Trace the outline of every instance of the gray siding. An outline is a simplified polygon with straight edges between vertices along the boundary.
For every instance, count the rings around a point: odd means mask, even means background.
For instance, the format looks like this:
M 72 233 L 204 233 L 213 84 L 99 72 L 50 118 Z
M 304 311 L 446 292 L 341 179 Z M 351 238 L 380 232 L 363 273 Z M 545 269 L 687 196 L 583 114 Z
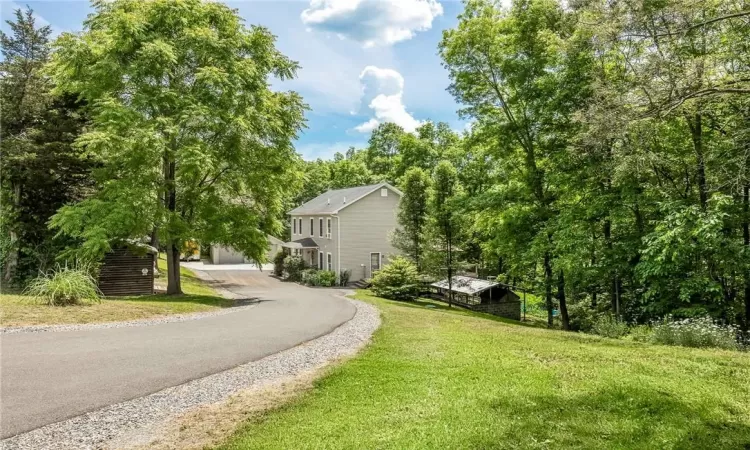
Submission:
M 311 237 L 319 247 L 319 251 L 324 253 L 323 261 L 324 265 L 323 268 L 327 269 L 327 253 L 331 253 L 332 263 L 332 270 L 337 271 L 337 254 L 338 250 L 337 241 L 338 237 L 337 228 L 337 217 L 330 215 L 294 215 L 291 220 L 297 220 L 302 219 L 302 229 L 300 233 L 299 224 L 298 222 L 297 231 L 296 235 L 292 224 L 292 228 L 291 240 L 294 241 L 299 239 Z M 329 239 L 327 236 L 327 219 L 331 218 L 331 235 Z M 304 258 L 306 263 L 310 264 L 310 254 L 305 250 Z M 323 219 L 323 236 L 321 237 L 319 227 L 320 219 Z M 314 267 L 318 268 L 319 258 L 316 253 Z M 310 233 L 310 219 L 313 218 L 313 234 Z
M 353 203 L 339 212 L 341 235 L 337 241 L 340 246 L 341 270 L 351 269 L 351 282 L 370 277 L 370 253 L 377 252 L 381 253 L 383 257 L 381 267 L 387 263 L 389 257 L 399 253 L 396 249 L 392 247 L 390 238 L 397 225 L 396 218 L 400 196 L 389 188 L 387 197 L 381 197 L 381 190 L 377 189 L 363 198 Z

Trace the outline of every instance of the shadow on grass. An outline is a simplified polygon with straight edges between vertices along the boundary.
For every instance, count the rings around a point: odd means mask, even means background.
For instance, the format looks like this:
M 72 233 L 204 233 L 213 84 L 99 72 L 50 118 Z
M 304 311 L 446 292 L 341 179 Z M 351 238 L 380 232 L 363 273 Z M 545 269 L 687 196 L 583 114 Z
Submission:
M 606 443 L 614 448 L 690 448 L 725 448 L 750 449 L 750 426 L 743 422 L 744 416 L 733 411 L 732 405 L 709 402 L 685 402 L 666 389 L 623 383 L 618 383 L 599 388 L 587 393 L 579 393 L 571 397 L 557 392 L 541 396 L 532 392 L 525 393 L 523 399 L 502 394 L 488 403 L 489 414 L 497 414 L 500 418 L 523 417 L 504 437 L 520 444 L 525 439 L 539 442 L 550 441 L 557 448 L 577 448 Z M 470 447 L 487 448 L 497 444 L 495 435 L 490 443 L 479 439 Z
M 143 302 L 156 303 L 188 303 L 199 304 L 224 308 L 228 308 L 244 306 L 265 302 L 271 300 L 262 300 L 255 297 L 251 297 L 240 299 L 230 299 L 221 297 L 205 295 L 196 295 L 184 294 L 178 295 L 154 294 L 154 295 L 123 297 L 107 297 L 106 300 L 115 301 Z

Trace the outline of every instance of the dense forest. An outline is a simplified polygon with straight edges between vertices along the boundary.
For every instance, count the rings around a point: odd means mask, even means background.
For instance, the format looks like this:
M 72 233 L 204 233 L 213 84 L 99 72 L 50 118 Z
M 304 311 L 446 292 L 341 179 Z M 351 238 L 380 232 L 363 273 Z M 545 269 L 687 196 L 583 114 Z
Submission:
M 749 326 L 750 318 L 750 60 L 750 5 L 742 0 L 591 1 L 517 0 L 508 11 L 489 0 L 468 0 L 456 28 L 444 31 L 439 51 L 452 82 L 448 89 L 463 107 L 459 114 L 470 122 L 470 130 L 457 133 L 445 124 L 426 123 L 413 134 L 387 123 L 375 130 L 366 148 L 349 150 L 330 161 L 307 162 L 305 190 L 296 201 L 303 201 L 327 189 L 386 179 L 404 189 L 408 169 L 419 168 L 431 176 L 440 161 L 447 161 L 456 169 L 460 199 L 450 203 L 459 217 L 455 263 L 457 269 L 479 266 L 482 274 L 500 275 L 500 279 L 544 295 L 552 322 L 552 311 L 559 311 L 562 328 L 570 327 L 568 308 L 606 309 L 628 321 L 641 323 L 670 314 L 677 317 L 710 315 L 721 321 Z M 428 228 L 420 234 L 424 249 L 445 248 Z M 433 270 L 444 273 L 447 264 L 437 264 Z
M 544 298 L 550 324 L 556 311 L 562 327 L 568 329 L 581 309 L 607 311 L 633 324 L 672 315 L 679 318 L 709 315 L 722 322 L 750 327 L 750 4 L 742 0 L 568 0 L 515 0 L 509 9 L 492 0 L 467 0 L 456 27 L 445 31 L 437 50 L 451 79 L 447 88 L 462 108 L 457 112 L 469 125 L 459 132 L 444 123 L 425 122 L 412 134 L 389 122 L 374 130 L 365 148 L 353 148 L 329 161 L 302 161 L 289 144 L 303 124 L 304 103 L 294 94 L 262 94 L 280 99 L 273 117 L 287 117 L 283 130 L 270 122 L 263 133 L 245 142 L 256 156 L 222 153 L 203 139 L 211 130 L 205 122 L 187 120 L 180 110 L 210 115 L 203 94 L 154 97 L 140 71 L 172 70 L 144 59 L 143 66 L 122 65 L 121 48 L 98 48 L 97 33 L 110 33 L 112 42 L 130 42 L 120 29 L 97 29 L 95 21 L 80 42 L 69 36 L 51 44 L 49 27 L 36 27 L 31 12 L 18 10 L 11 35 L 2 34 L 2 212 L 0 245 L 4 283 L 21 280 L 80 249 L 104 249 L 111 238 L 160 234 L 174 253 L 180 240 L 193 236 L 243 246 L 260 254 L 265 232 L 279 232 L 287 209 L 327 190 L 387 180 L 406 192 L 394 241 L 427 275 L 467 269 L 531 291 Z M 291 78 L 297 66 L 273 52 L 273 37 L 263 28 L 252 28 L 257 48 L 242 49 L 268 61 L 267 71 Z M 128 82 L 141 104 L 92 109 L 87 102 L 117 83 L 114 77 Z M 85 52 L 64 52 L 78 45 L 87 45 L 111 59 L 120 72 L 93 63 Z M 164 154 L 153 154 L 141 143 L 149 126 L 163 135 Z M 100 17 L 116 16 L 122 6 L 137 8 L 137 2 L 99 3 Z M 139 204 L 131 194 L 152 185 L 158 208 Z M 227 149 L 236 148 L 237 136 L 230 127 L 215 135 Z M 173 129 L 192 139 L 189 151 L 171 147 Z M 225 224 L 237 222 L 253 237 L 245 242 Z M 223 218 L 222 224 L 201 222 L 196 210 Z M 175 129 L 150 120 L 146 111 L 158 111 Z M 206 6 L 233 27 L 240 26 L 219 7 Z M 243 188 L 240 202 L 223 201 L 239 187 Z M 167 157 L 172 171 L 161 172 L 162 159 Z M 246 83 L 240 70 L 232 83 Z M 187 61 L 195 55 L 187 53 L 174 58 Z M 114 145 L 124 135 L 125 148 Z M 258 169 L 259 158 L 270 163 Z M 435 203 L 435 192 L 446 194 Z

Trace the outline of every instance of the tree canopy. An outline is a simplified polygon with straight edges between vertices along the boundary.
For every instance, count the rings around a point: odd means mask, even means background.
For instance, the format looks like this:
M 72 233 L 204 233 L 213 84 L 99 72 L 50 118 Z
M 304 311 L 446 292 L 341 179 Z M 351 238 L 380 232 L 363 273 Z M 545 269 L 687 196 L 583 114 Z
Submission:
M 62 208 L 52 221 L 56 228 L 83 241 L 77 252 L 97 256 L 110 249 L 115 240 L 149 235 L 155 230 L 168 249 L 168 293 L 179 293 L 179 253 L 185 240 L 229 245 L 258 261 L 264 261 L 266 233 L 279 231 L 283 200 L 297 183 L 299 162 L 292 143 L 303 125 L 305 105 L 298 93 L 271 91 L 268 78 L 290 79 L 299 66 L 274 48 L 274 37 L 262 26 L 245 27 L 236 12 L 221 3 L 192 0 L 151 0 L 94 1 L 94 12 L 84 23 L 84 32 L 77 34 L 64 33 L 56 42 L 50 70 L 59 90 L 78 92 L 92 107 L 92 124 L 76 143 L 101 161 L 101 168 L 96 171 L 97 193 L 79 203 Z

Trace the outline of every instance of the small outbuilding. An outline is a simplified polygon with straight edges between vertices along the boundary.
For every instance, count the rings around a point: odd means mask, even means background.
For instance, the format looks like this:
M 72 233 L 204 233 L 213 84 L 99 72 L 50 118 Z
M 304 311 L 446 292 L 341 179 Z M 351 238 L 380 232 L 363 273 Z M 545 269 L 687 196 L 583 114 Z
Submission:
M 116 247 L 105 255 L 100 268 L 98 279 L 98 287 L 104 296 L 150 295 L 154 293 L 154 266 L 157 250 L 149 245 L 137 243 Z
M 451 280 L 451 285 L 449 289 L 448 279 L 439 281 L 430 285 L 431 292 L 435 298 L 447 301 L 450 292 L 453 291 L 453 302 L 469 309 L 515 320 L 521 320 L 521 304 L 520 297 L 508 288 L 496 282 L 465 276 L 454 276 Z

